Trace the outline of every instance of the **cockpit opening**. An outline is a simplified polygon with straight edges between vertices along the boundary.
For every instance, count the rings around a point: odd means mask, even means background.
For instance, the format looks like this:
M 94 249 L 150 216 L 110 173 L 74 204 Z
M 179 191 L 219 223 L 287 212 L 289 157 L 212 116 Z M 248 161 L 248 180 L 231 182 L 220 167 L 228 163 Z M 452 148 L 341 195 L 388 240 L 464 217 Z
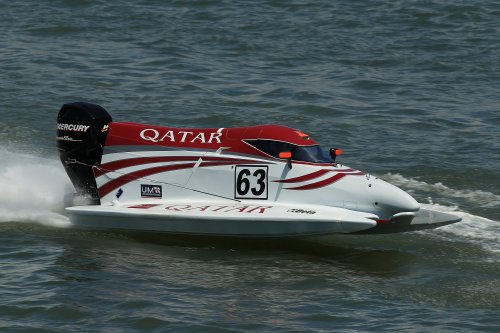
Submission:
M 304 146 L 300 146 L 285 142 L 270 140 L 259 139 L 257 140 L 246 140 L 244 141 L 257 149 L 275 158 L 280 158 L 280 152 L 292 152 L 291 160 L 315 163 L 334 163 L 334 160 L 330 157 L 328 153 L 324 152 L 319 145 Z

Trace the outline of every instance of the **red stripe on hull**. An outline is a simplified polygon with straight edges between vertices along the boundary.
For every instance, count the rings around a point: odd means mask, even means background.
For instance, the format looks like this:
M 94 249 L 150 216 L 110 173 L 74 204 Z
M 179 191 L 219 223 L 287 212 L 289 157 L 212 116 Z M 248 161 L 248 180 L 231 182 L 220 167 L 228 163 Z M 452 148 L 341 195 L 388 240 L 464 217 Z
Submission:
M 281 180 L 277 180 L 273 182 L 284 183 L 296 183 L 305 181 L 320 177 L 330 172 L 334 172 L 343 173 L 356 171 L 357 170 L 351 169 L 346 169 L 335 171 L 337 170 L 323 169 L 304 175 L 298 177 Z M 358 172 L 352 173 L 352 174 L 356 175 L 360 174 L 359 170 Z
M 196 161 L 201 158 L 203 162 L 204 161 L 217 161 L 226 162 L 229 164 L 235 164 L 240 163 L 253 164 L 257 163 L 262 164 L 268 164 L 269 162 L 249 160 L 245 159 L 222 158 L 216 157 L 190 156 L 158 156 L 156 157 L 144 157 L 125 159 L 115 161 L 103 164 L 100 166 L 95 168 L 94 175 L 96 178 L 109 172 L 115 171 L 123 168 L 135 166 L 145 164 L 167 162 L 192 161 Z
M 183 164 L 170 165 L 166 166 L 161 166 L 145 169 L 140 170 L 123 175 L 105 184 L 98 189 L 98 193 L 101 198 L 108 194 L 112 191 L 129 182 L 137 179 L 164 172 L 179 170 L 195 167 L 195 163 L 185 163 Z M 240 163 L 237 161 L 232 160 L 230 161 L 224 161 L 204 162 L 200 163 L 200 167 L 208 167 L 215 166 L 230 165 Z M 255 164 L 260 164 L 262 163 L 255 161 L 251 161 Z
M 165 156 L 160 156 L 156 157 L 143 157 L 126 159 L 118 160 L 107 163 L 100 165 L 94 173 L 96 178 L 109 172 L 128 167 L 135 166 L 143 164 L 164 162 L 185 161 L 195 161 L 200 157 L 191 157 L 171 156 L 173 157 Z
M 186 164 L 181 164 L 165 166 L 161 166 L 152 168 L 139 170 L 119 177 L 105 184 L 98 189 L 99 195 L 101 198 L 108 194 L 112 191 L 129 182 L 140 178 L 163 172 L 171 171 L 175 170 L 179 170 L 193 167 L 196 164 L 192 163 L 184 163 Z
M 312 179 L 317 178 L 327 173 L 331 172 L 331 170 L 323 169 L 322 169 L 312 173 L 297 177 L 281 180 L 277 180 L 273 182 L 284 183 L 293 183 L 305 181 Z
M 346 176 L 357 176 L 364 175 L 364 173 L 360 172 L 356 173 L 339 173 L 331 177 L 318 182 L 305 185 L 296 187 L 289 188 L 285 188 L 285 189 L 290 190 L 307 190 L 314 189 L 327 186 L 345 177 Z

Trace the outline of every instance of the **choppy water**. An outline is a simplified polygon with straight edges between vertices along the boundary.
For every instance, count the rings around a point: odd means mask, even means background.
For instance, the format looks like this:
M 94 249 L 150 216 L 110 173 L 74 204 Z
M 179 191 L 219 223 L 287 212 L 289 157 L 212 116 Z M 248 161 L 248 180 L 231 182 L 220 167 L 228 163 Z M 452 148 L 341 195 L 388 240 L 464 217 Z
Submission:
M 426 332 L 497 332 L 500 326 L 500 101 L 500 4 L 496 1 L 273 1 L 103 1 L 63 0 L 57 1 L 0 2 L 0 332 L 370 332 L 393 331 Z M 432 231 L 386 236 L 348 236 L 305 242 L 262 243 L 238 245 L 225 242 L 201 243 L 188 239 L 152 239 L 133 235 L 86 232 L 72 229 L 63 211 L 63 194 L 70 185 L 55 152 L 55 118 L 61 104 L 78 100 L 102 104 L 116 120 L 183 126 L 227 127 L 265 123 L 287 124 L 312 134 L 322 145 L 343 147 L 342 163 L 372 173 L 399 186 L 433 209 L 452 211 L 463 218 L 463 222 Z

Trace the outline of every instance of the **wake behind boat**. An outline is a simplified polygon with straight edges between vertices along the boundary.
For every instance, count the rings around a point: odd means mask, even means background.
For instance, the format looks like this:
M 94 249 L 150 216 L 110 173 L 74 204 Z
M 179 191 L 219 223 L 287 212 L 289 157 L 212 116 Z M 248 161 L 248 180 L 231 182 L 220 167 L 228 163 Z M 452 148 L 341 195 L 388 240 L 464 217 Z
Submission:
M 333 147 L 328 154 L 306 133 L 284 126 L 268 125 L 234 128 L 175 128 L 114 121 L 104 108 L 90 103 L 77 102 L 63 105 L 58 115 L 57 142 L 61 161 L 76 190 L 75 197 L 67 211 L 73 225 L 82 227 L 113 230 L 134 230 L 144 232 L 195 235 L 261 237 L 289 237 L 337 234 L 366 233 L 393 233 L 433 228 L 460 221 L 459 216 L 423 209 L 417 201 L 404 191 L 382 180 L 335 162 L 341 151 Z

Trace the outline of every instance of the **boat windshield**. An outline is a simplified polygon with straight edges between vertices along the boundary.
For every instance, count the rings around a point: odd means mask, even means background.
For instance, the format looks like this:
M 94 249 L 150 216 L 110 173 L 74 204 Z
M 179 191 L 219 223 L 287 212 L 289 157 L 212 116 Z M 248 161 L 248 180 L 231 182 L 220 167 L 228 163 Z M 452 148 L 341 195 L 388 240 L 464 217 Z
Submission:
M 335 163 L 327 153 L 323 151 L 319 145 L 305 146 L 300 146 L 285 142 L 270 140 L 247 140 L 246 142 L 261 151 L 278 159 L 280 152 L 292 152 L 292 160 L 316 163 Z

